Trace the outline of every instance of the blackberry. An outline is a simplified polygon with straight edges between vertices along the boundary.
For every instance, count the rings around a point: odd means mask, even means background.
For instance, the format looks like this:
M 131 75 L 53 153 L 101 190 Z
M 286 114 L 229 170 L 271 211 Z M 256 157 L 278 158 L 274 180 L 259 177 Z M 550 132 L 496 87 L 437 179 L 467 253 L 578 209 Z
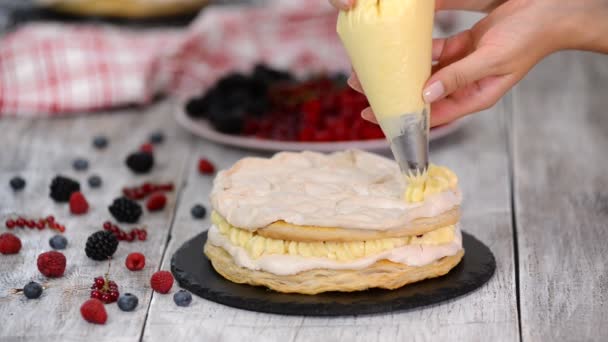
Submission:
M 93 140 L 93 146 L 98 149 L 102 149 L 106 148 L 108 144 L 108 140 L 107 137 L 103 136 L 96 136 Z
M 112 256 L 117 249 L 118 245 L 118 240 L 112 232 L 102 230 L 95 233 L 89 236 L 86 243 L 85 252 L 88 257 L 94 260 L 101 261 L 106 260 Z
M 119 297 L 118 303 L 117 303 L 119 308 L 123 311 L 128 312 L 132 311 L 137 307 L 138 303 L 138 298 L 134 295 L 130 293 L 127 293 Z
M 78 158 L 73 161 L 72 165 L 75 171 L 84 171 L 88 169 L 89 167 L 89 163 L 86 159 L 80 158 Z
M 128 156 L 125 162 L 128 167 L 135 173 L 140 174 L 146 173 L 150 171 L 154 165 L 154 158 L 151 153 L 141 152 L 134 152 Z
M 191 208 L 191 215 L 196 219 L 203 219 L 206 215 L 206 208 L 203 206 L 199 204 L 197 204 Z
M 175 293 L 173 297 L 175 304 L 182 307 L 186 307 L 189 306 L 192 300 L 192 295 L 187 291 L 183 290 L 179 290 L 179 291 Z
M 29 299 L 36 299 L 40 297 L 43 291 L 43 290 L 42 286 L 38 283 L 32 281 L 25 285 L 24 289 L 23 287 L 23 292 L 25 296 Z
M 91 188 L 99 188 L 102 184 L 102 179 L 97 175 L 93 175 L 88 178 L 88 183 Z
M 25 186 L 26 184 L 25 180 L 22 177 L 18 176 L 14 176 L 9 182 L 10 187 L 14 190 L 12 191 L 18 191 L 22 190 Z
M 142 213 L 142 209 L 140 205 L 136 202 L 123 196 L 114 200 L 111 206 L 107 207 L 116 220 L 120 222 L 131 223 L 136 223 L 139 219 Z
M 76 181 L 66 177 L 59 175 L 52 180 L 50 187 L 50 196 L 54 201 L 59 202 L 68 202 L 71 194 L 75 192 L 80 191 L 80 184 Z
M 161 131 L 158 131 L 151 133 L 149 137 L 149 142 L 153 144 L 160 144 L 164 141 L 165 137 L 163 132 Z
M 67 239 L 64 236 L 60 235 L 54 235 L 49 241 L 50 246 L 54 249 L 57 250 L 62 250 L 66 248 L 68 243 Z

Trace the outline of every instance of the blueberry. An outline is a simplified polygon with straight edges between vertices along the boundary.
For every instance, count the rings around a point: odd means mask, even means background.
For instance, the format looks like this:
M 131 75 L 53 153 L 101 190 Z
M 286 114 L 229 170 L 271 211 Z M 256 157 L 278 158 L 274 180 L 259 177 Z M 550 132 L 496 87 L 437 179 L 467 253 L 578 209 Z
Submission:
M 83 171 L 87 170 L 89 166 L 89 162 L 85 159 L 81 158 L 78 158 L 74 160 L 72 164 L 73 168 L 77 171 Z
M 117 304 L 118 304 L 119 308 L 123 311 L 129 312 L 134 310 L 137 307 L 138 303 L 138 298 L 134 295 L 130 293 L 125 293 L 124 295 L 120 296 Z
M 11 188 L 15 191 L 19 191 L 23 189 L 24 188 L 26 184 L 25 180 L 21 177 L 20 176 L 16 176 L 12 178 L 9 183 Z
M 91 188 L 99 188 L 102 184 L 102 180 L 100 176 L 96 175 L 93 175 L 88 178 L 88 183 Z
M 196 205 L 191 208 L 191 215 L 196 219 L 203 219 L 206 215 L 206 208 L 203 206 L 199 204 Z
M 30 282 L 24 287 L 23 291 L 24 295 L 29 299 L 36 299 L 40 297 L 43 291 L 43 289 L 41 285 L 35 282 Z
M 174 301 L 178 306 L 185 307 L 189 306 L 192 300 L 192 295 L 187 291 L 183 290 L 179 290 L 179 291 L 175 293 L 173 297 Z
M 54 249 L 57 250 L 61 250 L 65 249 L 68 243 L 67 239 L 62 235 L 54 235 L 49 241 L 50 246 Z
M 103 149 L 107 147 L 108 143 L 108 139 L 104 136 L 96 136 L 93 140 L 93 146 L 98 149 Z
M 157 131 L 150 134 L 149 138 L 149 142 L 153 143 L 154 144 L 160 144 L 164 141 L 165 137 L 163 132 L 161 131 Z

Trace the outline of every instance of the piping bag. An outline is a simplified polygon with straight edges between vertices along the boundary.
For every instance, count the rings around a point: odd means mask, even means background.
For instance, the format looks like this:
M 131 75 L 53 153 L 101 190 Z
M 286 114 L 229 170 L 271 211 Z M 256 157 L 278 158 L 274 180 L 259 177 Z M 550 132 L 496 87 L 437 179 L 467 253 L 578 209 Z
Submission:
M 423 88 L 431 74 L 432 50 L 432 38 L 435 0 L 356 0 L 355 7 L 347 11 L 341 11 L 338 17 L 337 30 L 351 60 L 356 73 L 379 123 L 390 144 L 392 152 L 403 174 L 407 176 L 424 175 L 428 166 L 428 158 L 430 106 L 425 103 L 422 96 Z

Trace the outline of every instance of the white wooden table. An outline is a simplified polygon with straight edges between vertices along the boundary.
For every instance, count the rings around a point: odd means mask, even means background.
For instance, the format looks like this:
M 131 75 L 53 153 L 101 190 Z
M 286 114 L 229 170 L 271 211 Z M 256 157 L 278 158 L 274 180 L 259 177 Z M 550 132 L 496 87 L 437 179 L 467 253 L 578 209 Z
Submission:
M 0 256 L 0 341 L 168 341 L 366 341 L 552 341 L 605 341 L 608 337 L 608 269 L 606 262 L 608 234 L 608 57 L 581 53 L 560 53 L 543 62 L 497 107 L 469 119 L 461 131 L 432 145 L 432 160 L 450 166 L 459 174 L 465 196 L 463 227 L 489 245 L 497 259 L 497 272 L 490 282 L 479 290 L 460 299 L 413 311 L 378 315 L 332 318 L 290 317 L 250 312 L 231 308 L 196 297 L 189 308 L 176 307 L 170 295 L 153 294 L 147 280 L 157 269 L 168 269 L 171 256 L 182 243 L 207 228 L 209 220 L 192 220 L 189 209 L 197 202 L 207 205 L 212 178 L 197 173 L 196 160 L 205 155 L 221 169 L 254 152 L 223 147 L 193 137 L 177 126 L 172 118 L 173 103 L 166 101 L 147 108 L 61 119 L 0 120 L 0 231 L 5 232 L 4 223 L 7 213 L 53 214 L 68 226 L 67 271 L 63 278 L 47 280 L 35 268 L 36 255 L 47 250 L 51 231 L 17 231 L 24 245 L 19 255 Z M 150 227 L 146 243 L 120 243 L 111 272 L 122 292 L 132 292 L 140 298 L 140 305 L 134 313 L 121 312 L 116 305 L 108 305 L 109 320 L 105 326 L 88 324 L 80 317 L 79 307 L 88 297 L 93 277 L 104 274 L 107 264 L 92 261 L 83 254 L 87 236 L 100 228 L 103 221 L 110 218 L 106 207 L 125 184 L 139 183 L 145 180 L 172 181 L 177 185 L 164 212 L 144 215 L 143 220 Z M 72 217 L 66 205 L 55 205 L 48 197 L 48 182 L 59 172 L 79 179 L 93 208 L 86 216 Z M 157 128 L 166 132 L 167 141 L 156 149 L 157 165 L 150 176 L 133 176 L 123 164 L 124 157 Z M 47 286 L 42 297 L 33 301 L 13 292 L 33 279 Z M 125 256 L 132 251 L 142 251 L 148 259 L 144 271 L 132 273 L 123 266 Z M 13 175 L 22 175 L 27 181 L 26 190 L 15 195 L 7 185 Z M 90 171 L 81 174 L 72 170 L 71 160 L 81 155 L 91 161 Z M 110 137 L 109 149 L 98 152 L 91 147 L 91 138 L 100 133 Z M 102 176 L 105 185 L 97 191 L 86 186 L 86 177 L 94 172 Z

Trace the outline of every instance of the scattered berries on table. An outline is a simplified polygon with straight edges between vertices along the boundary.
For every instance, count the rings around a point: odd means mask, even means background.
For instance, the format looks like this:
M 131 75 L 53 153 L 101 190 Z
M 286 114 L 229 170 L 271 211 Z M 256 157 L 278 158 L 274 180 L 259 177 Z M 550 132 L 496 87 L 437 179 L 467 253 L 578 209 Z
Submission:
M 16 176 L 10 179 L 9 184 L 13 191 L 18 192 L 16 191 L 20 191 L 24 189 L 26 184 L 25 180 L 21 177 L 20 176 Z
M 179 290 L 179 291 L 175 293 L 173 297 L 175 304 L 182 307 L 186 307 L 189 306 L 192 300 L 192 296 L 189 291 L 183 290 Z
M 66 177 L 59 175 L 52 180 L 50 187 L 50 196 L 54 201 L 59 202 L 68 202 L 72 193 L 80 191 L 80 184 L 76 181 Z
M 172 274 L 168 271 L 157 271 L 151 276 L 150 282 L 152 289 L 159 293 L 164 294 L 168 293 L 171 289 L 174 281 Z
M 153 144 L 160 144 L 164 141 L 165 137 L 163 132 L 161 131 L 158 131 L 151 133 L 149 137 L 149 142 Z
M 118 240 L 112 232 L 102 230 L 92 234 L 88 237 L 85 248 L 85 252 L 88 257 L 94 260 L 101 261 L 106 260 L 112 256 L 117 249 L 118 245 Z
M 4 233 L 0 235 L 0 253 L 5 255 L 12 254 L 18 254 L 22 246 L 21 240 L 16 236 L 11 233 Z
M 118 306 L 122 311 L 129 312 L 135 310 L 138 304 L 138 298 L 134 295 L 130 293 L 126 293 L 120 297 L 118 301 Z
M 78 191 L 71 194 L 69 202 L 70 212 L 75 215 L 79 215 L 84 214 L 88 211 L 89 207 L 89 205 L 86 199 L 82 193 Z
M 89 299 L 83 303 L 80 309 L 81 315 L 87 322 L 97 324 L 105 324 L 107 320 L 107 313 L 104 306 L 103 302 L 98 299 Z
M 55 235 L 49 239 L 49 244 L 53 249 L 58 250 L 62 250 L 66 248 L 68 243 L 68 240 L 62 235 Z
M 109 142 L 107 137 L 103 136 L 95 136 L 93 140 L 93 146 L 98 149 L 103 149 L 107 147 Z
M 139 219 L 142 213 L 142 209 L 140 205 L 136 202 L 128 198 L 123 196 L 115 199 L 108 209 L 115 219 L 120 222 L 131 223 L 136 223 Z
M 39 255 L 37 259 L 37 266 L 39 271 L 44 275 L 49 278 L 60 277 L 63 275 L 66 267 L 66 258 L 61 252 L 53 251 L 48 251 L 50 252 L 45 252 Z
M 142 152 L 149 153 L 153 153 L 154 151 L 154 146 L 151 144 L 153 143 L 145 143 L 141 145 L 139 150 Z
M 154 165 L 154 157 L 152 153 L 138 151 L 131 154 L 127 156 L 125 163 L 134 173 L 139 174 L 147 173 L 151 170 Z
M 112 233 L 120 241 L 134 242 L 135 240 L 144 241 L 147 239 L 147 231 L 143 228 L 134 228 L 128 233 L 116 225 L 106 220 L 103 225 L 104 230 Z
M 165 207 L 167 200 L 166 196 L 161 192 L 158 192 L 150 196 L 146 203 L 146 206 L 149 211 L 159 211 L 163 209 Z
M 145 265 L 145 256 L 141 253 L 130 253 L 127 257 L 125 261 L 125 264 L 128 269 L 132 271 L 137 271 L 143 269 Z
M 191 215 L 196 219 L 201 219 L 205 218 L 206 214 L 206 209 L 203 205 L 197 204 L 191 208 Z
M 89 168 L 89 164 L 88 160 L 82 158 L 78 158 L 73 161 L 72 166 L 76 171 L 85 171 Z
M 61 232 L 65 232 L 65 226 L 60 224 L 56 222 L 53 216 L 49 216 L 45 218 L 37 219 L 36 220 L 20 216 L 14 219 L 7 219 L 5 224 L 8 229 L 21 228 L 27 227 L 31 229 L 36 228 L 39 230 L 42 230 L 48 226 L 50 229 L 55 230 Z
M 198 169 L 201 174 L 212 174 L 215 172 L 215 168 L 213 164 L 208 160 L 204 158 L 201 158 L 198 163 Z
M 25 285 L 24 289 L 23 287 L 23 292 L 25 296 L 29 299 L 36 299 L 40 297 L 43 291 L 43 290 L 42 286 L 38 283 L 32 281 Z
M 107 304 L 115 302 L 118 300 L 120 294 L 118 289 L 118 285 L 113 281 L 109 279 L 107 273 L 105 277 L 101 276 L 94 278 L 94 282 L 91 288 L 92 290 L 89 297 L 100 300 L 104 303 Z
M 146 182 L 138 186 L 132 187 L 124 187 L 122 190 L 124 196 L 130 199 L 137 200 L 142 199 L 153 193 L 162 192 L 168 192 L 173 191 L 174 187 L 173 183 L 158 183 L 158 184 Z
M 99 188 L 102 184 L 102 180 L 100 176 L 96 175 L 93 175 L 88 178 L 88 183 L 91 188 Z

